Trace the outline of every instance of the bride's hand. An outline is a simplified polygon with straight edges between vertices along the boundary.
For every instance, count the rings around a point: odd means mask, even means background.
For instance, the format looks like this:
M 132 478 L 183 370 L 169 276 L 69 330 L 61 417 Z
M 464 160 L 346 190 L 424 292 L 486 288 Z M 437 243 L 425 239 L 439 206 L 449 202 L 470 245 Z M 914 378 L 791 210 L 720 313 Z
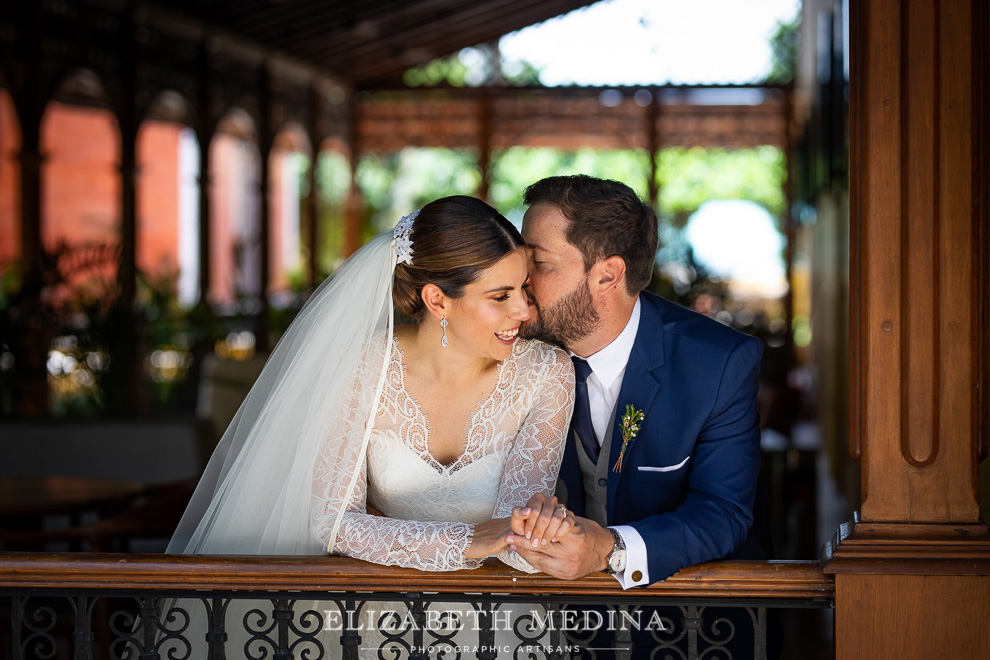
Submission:
M 510 525 L 514 534 L 528 538 L 534 548 L 550 542 L 555 542 L 564 537 L 574 526 L 575 521 L 574 515 L 570 512 L 553 496 L 548 496 L 541 494 L 534 494 L 524 507 L 517 507 L 513 509 Z
M 478 559 L 494 555 L 507 547 L 505 537 L 513 531 L 510 526 L 510 518 L 497 518 L 474 525 L 474 532 L 470 544 L 464 553 L 465 557 L 471 559 Z

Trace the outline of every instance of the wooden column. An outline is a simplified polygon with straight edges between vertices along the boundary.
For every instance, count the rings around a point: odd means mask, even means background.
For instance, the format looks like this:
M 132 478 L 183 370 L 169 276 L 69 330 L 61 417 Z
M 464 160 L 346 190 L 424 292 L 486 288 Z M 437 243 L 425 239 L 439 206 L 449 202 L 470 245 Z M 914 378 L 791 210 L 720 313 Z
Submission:
M 648 149 L 650 161 L 648 186 L 649 202 L 652 208 L 658 211 L 660 190 L 657 180 L 659 166 L 658 162 L 661 148 L 659 120 L 661 111 L 661 91 L 659 87 L 655 86 L 650 89 L 651 101 L 645 108 L 646 116 L 648 143 Z
M 851 201 L 852 240 L 859 242 L 859 257 L 852 273 L 856 326 L 851 329 L 851 340 L 859 345 L 861 359 L 854 367 L 860 411 L 852 421 L 851 442 L 863 465 L 861 518 L 870 522 L 977 523 L 979 511 L 974 480 L 978 449 L 985 453 L 985 414 L 976 395 L 987 383 L 980 380 L 982 316 L 985 305 L 986 245 L 979 243 L 977 188 L 987 184 L 978 177 L 974 140 L 984 117 L 974 116 L 976 97 L 986 82 L 974 80 L 975 49 L 972 19 L 977 0 L 867 0 L 856 44 L 862 47 L 852 112 L 859 116 L 853 158 L 861 185 Z
M 358 133 L 358 104 L 354 92 L 349 90 L 349 109 L 346 132 L 349 151 L 351 175 L 350 191 L 348 197 L 346 209 L 342 256 L 347 257 L 354 253 L 361 245 L 363 202 L 357 182 L 356 173 L 359 157 L 360 143 Z
M 479 150 L 479 166 L 481 178 L 478 194 L 479 198 L 486 202 L 490 202 L 491 149 L 492 141 L 492 99 L 490 90 L 482 90 L 478 96 L 479 124 L 478 146 Z
M 20 36 L 19 49 L 25 56 L 17 59 L 12 91 L 19 89 L 12 97 L 17 109 L 21 132 L 20 169 L 21 235 L 21 254 L 23 271 L 23 282 L 18 303 L 22 311 L 24 322 L 21 338 L 22 350 L 15 363 L 13 376 L 18 383 L 15 407 L 18 415 L 28 419 L 48 416 L 49 398 L 46 366 L 51 332 L 42 307 L 43 250 L 42 239 L 42 162 L 40 133 L 46 102 L 44 91 L 44 11 L 40 2 L 25 9 L 27 27 Z
M 794 116 L 794 97 L 793 88 L 789 87 L 784 93 L 783 114 L 785 144 L 784 151 L 786 176 L 783 187 L 785 201 L 783 223 L 786 241 L 784 259 L 787 288 L 783 301 L 786 331 L 783 336 L 786 348 L 786 354 L 791 363 L 796 359 L 794 343 L 794 260 L 797 238 L 797 224 L 794 217 L 793 171 L 795 151 L 791 132 Z M 833 68 L 833 79 L 840 74 Z
M 123 18 L 123 24 L 120 34 L 119 52 L 121 64 L 120 77 L 122 92 L 119 106 L 116 113 L 119 124 L 121 142 L 119 171 L 121 178 L 120 220 L 121 254 L 117 277 L 120 290 L 120 305 L 131 311 L 136 296 L 137 190 L 137 164 L 136 153 L 138 128 L 140 121 L 137 105 L 137 66 L 138 48 L 135 38 L 135 26 L 132 12 L 128 11 Z
M 268 65 L 264 64 L 259 68 L 258 87 L 259 110 L 258 147 L 260 155 L 259 190 L 259 249 L 260 253 L 259 294 L 259 311 L 255 318 L 256 350 L 263 354 L 270 351 L 268 313 L 269 306 L 268 298 L 271 264 L 273 257 L 271 245 L 271 193 L 272 189 L 271 174 L 271 159 L 274 143 L 274 131 L 271 119 L 271 86 Z
M 124 14 L 118 49 L 121 64 L 120 75 L 122 93 L 116 113 L 120 130 L 120 231 L 121 249 L 117 275 L 119 298 L 114 314 L 116 331 L 112 337 L 111 358 L 107 383 L 107 406 L 110 413 L 133 416 L 145 412 L 144 396 L 143 361 L 140 349 L 139 316 L 134 313 L 137 284 L 136 252 L 137 248 L 137 136 L 140 120 L 137 104 L 137 69 L 140 52 L 136 39 L 133 9 Z
M 314 290 L 319 284 L 318 262 L 319 248 L 319 216 L 321 203 L 318 190 L 318 167 L 323 137 L 320 129 L 321 123 L 319 119 L 323 111 L 321 95 L 316 87 L 311 87 L 309 91 L 311 110 L 311 120 L 308 129 L 311 147 L 311 159 L 308 173 L 309 195 L 305 202 L 307 211 L 306 222 L 309 245 L 307 268 L 307 280 L 310 291 Z
M 199 243 L 198 247 L 199 273 L 199 295 L 197 305 L 202 310 L 208 309 L 211 283 L 211 169 L 210 153 L 215 124 L 212 109 L 211 76 L 211 58 L 208 46 L 205 40 L 200 46 L 199 54 L 198 113 L 196 119 L 199 154 Z
M 987 34 L 986 0 L 863 0 L 851 4 L 851 54 L 850 451 L 862 464 L 861 517 L 842 529 L 826 552 L 826 571 L 836 575 L 836 658 L 990 658 L 990 535 L 979 519 L 977 469 L 986 452 L 987 235 L 986 216 Z

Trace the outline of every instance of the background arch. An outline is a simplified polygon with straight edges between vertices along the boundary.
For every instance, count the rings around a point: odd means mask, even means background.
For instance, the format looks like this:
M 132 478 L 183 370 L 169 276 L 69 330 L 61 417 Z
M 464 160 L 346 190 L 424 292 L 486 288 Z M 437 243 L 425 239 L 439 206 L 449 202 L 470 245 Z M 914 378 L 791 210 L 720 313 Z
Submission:
M 0 291 L 6 274 L 22 256 L 21 250 L 20 168 L 21 128 L 18 113 L 1 71 L 0 74 Z
M 149 105 L 139 126 L 136 141 L 137 182 L 136 263 L 140 278 L 158 294 L 177 299 L 185 308 L 193 305 L 198 298 L 199 260 L 199 190 L 200 142 L 193 128 L 194 122 L 189 103 L 179 92 L 164 90 L 157 94 Z
M 313 165 L 311 140 L 301 125 L 294 121 L 287 121 L 275 135 L 269 155 L 269 269 L 268 295 L 275 306 L 285 306 L 292 303 L 295 291 L 302 291 L 308 286 L 306 265 L 311 257 L 311 251 L 304 226 L 310 211 L 303 202 L 312 192 L 310 184 L 309 170 Z
M 210 142 L 210 165 L 209 180 L 211 205 L 210 276 L 210 289 L 207 293 L 208 300 L 222 311 L 232 312 L 238 309 L 252 314 L 261 294 L 260 191 L 261 181 L 260 154 L 257 125 L 248 113 L 235 107 L 220 119 Z

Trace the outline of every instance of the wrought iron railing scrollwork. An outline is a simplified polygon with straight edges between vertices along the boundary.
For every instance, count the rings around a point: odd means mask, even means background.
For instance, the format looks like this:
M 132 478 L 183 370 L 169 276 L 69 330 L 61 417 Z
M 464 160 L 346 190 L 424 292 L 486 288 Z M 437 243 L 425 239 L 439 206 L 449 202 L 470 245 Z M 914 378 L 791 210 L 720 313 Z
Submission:
M 832 581 L 809 562 L 720 562 L 687 569 L 659 585 L 624 592 L 606 575 L 568 582 L 521 574 L 494 563 L 472 572 L 445 575 L 375 566 L 343 558 L 204 558 L 126 555 L 0 555 L 0 612 L 10 617 L 0 637 L 0 657 L 15 660 L 252 660 L 320 660 L 325 658 L 399 660 L 534 658 L 628 658 L 635 647 L 653 649 L 653 657 L 698 660 L 710 658 L 766 657 L 768 607 L 831 608 L 834 596 Z
M 40 605 L 27 614 L 28 608 L 27 604 L 30 598 L 21 598 L 14 596 L 11 604 L 12 616 L 16 617 L 21 625 L 16 631 L 12 625 L 13 636 L 11 652 L 24 654 L 30 649 L 40 660 L 46 660 L 55 656 L 57 645 L 52 633 L 57 621 L 57 617 L 53 608 L 47 605 Z

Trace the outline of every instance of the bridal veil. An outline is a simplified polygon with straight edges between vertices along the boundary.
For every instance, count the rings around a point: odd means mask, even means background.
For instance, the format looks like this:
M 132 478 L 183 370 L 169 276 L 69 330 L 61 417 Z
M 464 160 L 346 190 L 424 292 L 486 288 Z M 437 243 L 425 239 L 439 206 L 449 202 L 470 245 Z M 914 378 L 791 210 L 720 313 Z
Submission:
M 328 550 L 310 522 L 314 462 L 324 442 L 335 453 L 340 470 L 333 488 L 336 519 L 329 548 L 331 552 L 343 512 L 350 500 L 367 447 L 391 349 L 393 322 L 392 285 L 396 259 L 395 239 L 392 229 L 377 236 L 352 256 L 315 291 L 281 339 L 217 447 L 166 552 L 188 554 L 325 554 Z

